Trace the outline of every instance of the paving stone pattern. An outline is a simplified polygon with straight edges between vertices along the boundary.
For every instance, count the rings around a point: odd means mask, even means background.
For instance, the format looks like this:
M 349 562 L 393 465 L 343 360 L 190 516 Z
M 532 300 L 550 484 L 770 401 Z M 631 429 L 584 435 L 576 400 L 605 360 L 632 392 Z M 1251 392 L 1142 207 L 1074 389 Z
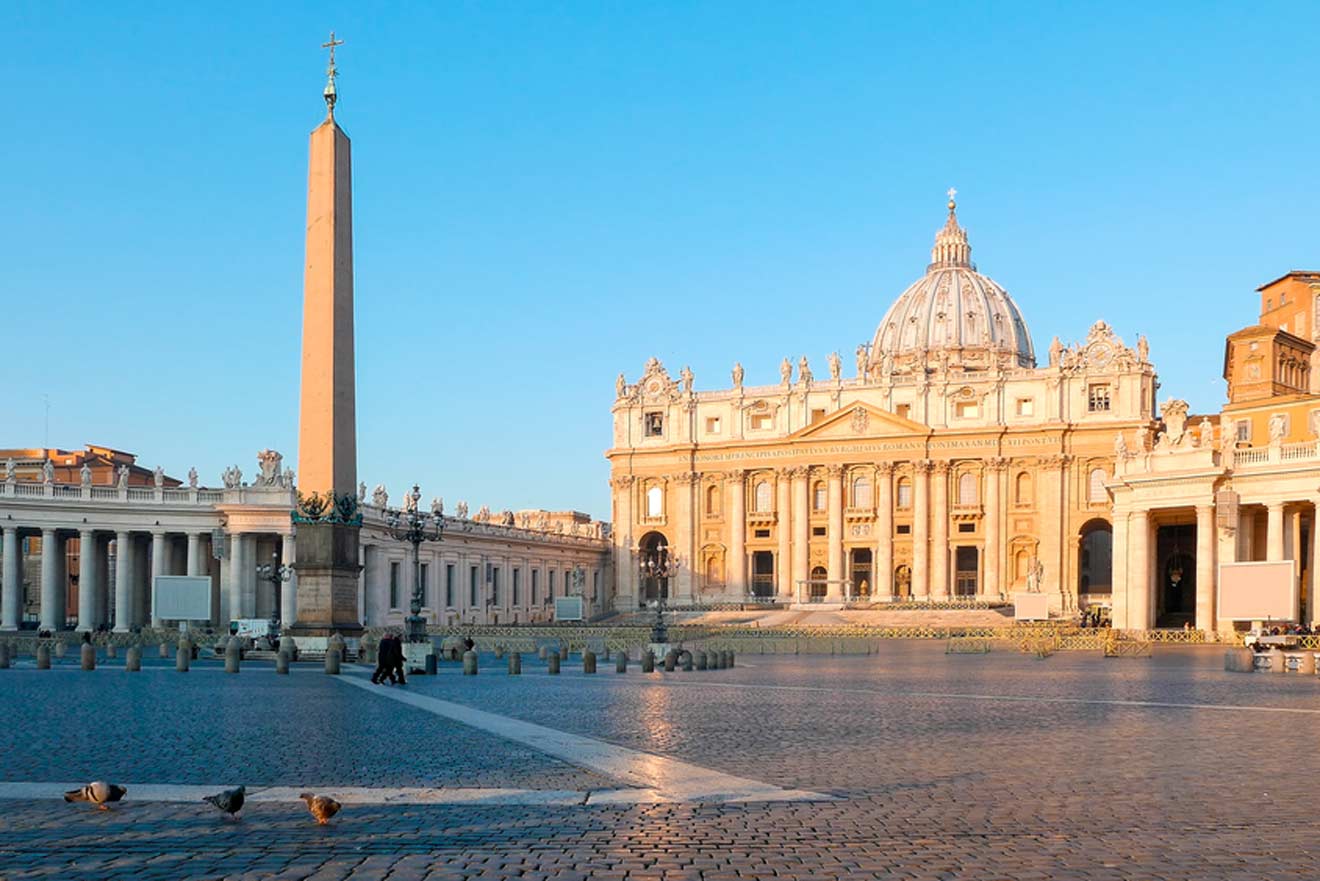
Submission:
M 1163 649 L 1153 660 L 1104 661 L 1093 654 L 1036 658 L 1003 652 L 982 656 L 944 656 L 939 645 L 890 644 L 876 657 L 744 657 L 738 669 L 700 673 L 584 677 L 575 662 L 557 679 L 529 661 L 522 678 L 505 676 L 489 663 L 479 677 L 460 677 L 451 666 L 435 679 L 413 678 L 408 688 L 535 722 L 781 785 L 834 792 L 837 802 L 542 807 L 352 806 L 328 827 L 314 827 L 299 806 L 259 804 L 236 824 L 191 805 L 128 803 L 108 814 L 55 802 L 0 802 L 0 878 L 575 879 L 897 878 L 906 879 L 1313 879 L 1320 876 L 1314 796 L 1320 714 L 1047 701 L 1096 700 L 1320 710 L 1320 683 L 1310 678 L 1226 674 L 1218 650 Z M 163 675 L 134 702 L 110 689 L 80 692 L 84 708 L 132 721 L 200 711 L 208 699 L 229 707 L 276 704 L 286 736 L 303 716 L 324 728 L 314 748 L 347 741 L 340 783 L 363 783 L 360 742 L 352 733 L 364 718 L 397 716 L 397 704 L 308 672 L 280 679 L 244 673 L 243 689 L 219 699 L 214 691 L 235 687 L 221 675 Z M 103 761 L 122 761 L 133 740 L 101 732 L 80 740 L 63 734 L 77 721 L 65 716 L 52 735 L 47 720 L 70 711 L 66 691 L 82 673 L 0 671 L 0 746 L 27 759 L 52 748 L 98 749 Z M 410 783 L 407 769 L 432 767 L 450 723 L 432 733 L 420 719 L 404 737 L 395 726 L 391 782 Z M 503 762 L 524 779 L 479 785 L 528 785 L 523 752 L 471 731 L 467 749 L 441 752 L 446 761 L 466 762 L 476 743 L 482 773 L 497 778 Z M 289 753 L 292 771 L 252 755 L 264 748 L 261 736 L 225 739 L 227 761 L 291 774 L 268 782 L 295 784 L 301 748 Z M 162 783 L 173 760 L 190 769 L 204 766 L 186 752 L 159 763 Z M 6 779 L 47 779 L 11 769 L 7 758 L 0 769 Z M 933 695 L 1023 696 L 1021 703 Z M 236 718 L 260 725 L 265 713 L 231 709 Z

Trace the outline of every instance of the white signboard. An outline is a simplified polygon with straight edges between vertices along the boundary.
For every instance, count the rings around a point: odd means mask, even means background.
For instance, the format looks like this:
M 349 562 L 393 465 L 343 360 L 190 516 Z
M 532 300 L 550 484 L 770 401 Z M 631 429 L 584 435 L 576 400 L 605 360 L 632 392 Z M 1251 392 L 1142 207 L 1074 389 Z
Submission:
M 1018 592 L 1013 595 L 1015 621 L 1049 620 L 1049 595 L 1044 593 Z
M 234 619 L 231 623 L 231 630 L 233 634 L 241 638 L 256 638 L 272 636 L 272 625 L 270 619 Z M 299 639 L 298 645 L 305 648 L 304 641 Z
M 568 597 L 556 597 L 555 602 L 555 621 L 583 621 L 583 604 L 581 596 L 570 596 Z
M 1298 614 L 1297 580 L 1294 576 L 1293 561 L 1221 563 L 1219 569 L 1217 605 L 1219 619 L 1237 621 L 1297 621 Z
M 171 576 L 159 575 L 154 577 L 153 590 L 154 617 L 165 620 L 190 621 L 208 621 L 211 617 L 211 598 L 212 582 L 209 576 Z

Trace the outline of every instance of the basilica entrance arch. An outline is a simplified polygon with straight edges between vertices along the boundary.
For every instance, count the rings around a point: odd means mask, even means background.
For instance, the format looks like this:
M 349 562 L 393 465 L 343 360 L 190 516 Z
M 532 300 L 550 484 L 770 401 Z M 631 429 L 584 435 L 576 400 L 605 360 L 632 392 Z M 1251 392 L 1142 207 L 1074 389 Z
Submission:
M 1195 624 L 1196 582 L 1196 527 L 1194 523 L 1159 525 L 1156 536 L 1156 627 L 1182 627 L 1187 623 Z
M 853 597 L 869 599 L 874 582 L 872 572 L 872 551 L 868 548 L 855 548 L 850 551 L 851 590 Z
M 827 579 L 828 578 L 827 571 L 824 567 L 818 566 L 811 569 L 809 577 L 809 601 L 814 602 L 820 602 L 824 601 L 828 590 Z
M 1088 605 L 1109 603 L 1112 595 L 1112 527 L 1108 521 L 1099 518 L 1088 521 L 1078 533 L 1077 591 L 1079 606 L 1084 608 Z
M 900 564 L 895 568 L 893 578 L 893 589 L 895 597 L 901 599 L 911 599 L 911 567 L 906 564 Z
M 647 569 L 663 571 L 669 562 L 669 550 L 667 538 L 661 533 L 653 531 L 644 534 L 638 544 L 639 564 L 639 574 L 641 590 L 638 594 L 642 604 L 662 597 L 668 599 L 670 595 L 669 586 L 669 578 L 646 574 Z

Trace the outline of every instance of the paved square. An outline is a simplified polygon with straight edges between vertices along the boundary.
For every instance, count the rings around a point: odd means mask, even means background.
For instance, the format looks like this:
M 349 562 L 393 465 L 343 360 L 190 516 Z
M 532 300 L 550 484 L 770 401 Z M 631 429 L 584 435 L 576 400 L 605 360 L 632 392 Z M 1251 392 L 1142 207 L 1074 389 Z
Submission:
M 255 663 L 230 677 L 208 662 L 183 675 L 162 664 L 128 675 L 116 661 L 84 674 L 67 662 L 48 672 L 24 664 L 0 674 L 0 878 L 332 878 L 729 879 L 735 878 L 1094 879 L 1314 878 L 1320 876 L 1313 791 L 1320 769 L 1313 747 L 1320 727 L 1320 681 L 1313 677 L 1227 674 L 1215 649 L 1162 649 L 1153 660 L 1104 661 L 1094 654 L 945 656 L 939 643 L 892 643 L 873 657 L 743 656 L 736 669 L 683 674 L 582 674 L 576 660 L 557 678 L 531 658 L 517 678 L 488 656 L 478 677 L 462 677 L 452 665 L 399 689 L 361 687 L 363 671 L 335 679 L 308 667 L 284 678 Z M 111 813 L 63 803 L 15 785 L 81 783 L 96 776 L 130 785 L 128 800 Z M 195 800 L 195 789 L 241 783 L 255 790 L 241 822 L 231 823 Z M 344 795 L 346 810 L 327 827 L 316 827 L 291 796 L 304 787 Z

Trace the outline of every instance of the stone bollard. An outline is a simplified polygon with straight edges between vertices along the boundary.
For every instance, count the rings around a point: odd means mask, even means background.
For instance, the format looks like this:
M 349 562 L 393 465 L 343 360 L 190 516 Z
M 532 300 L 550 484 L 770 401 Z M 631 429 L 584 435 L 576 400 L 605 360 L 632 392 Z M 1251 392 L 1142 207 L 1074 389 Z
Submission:
M 1270 672 L 1275 673 L 1289 673 L 1287 665 L 1287 657 L 1284 651 L 1276 648 L 1269 652 L 1270 662 Z
M 683 660 L 681 665 L 681 669 L 686 672 L 691 672 L 694 668 L 694 660 L 691 652 L 690 651 L 682 653 Z
M 90 643 L 82 643 L 80 651 L 80 655 L 81 669 L 85 671 L 95 670 L 96 664 L 96 648 Z
M 54 654 L 57 659 L 61 659 L 66 656 L 67 648 L 66 643 L 62 640 L 57 640 L 54 645 Z
M 610 660 L 610 650 L 607 645 L 603 648 L 603 652 L 601 656 L 601 660 L 608 663 Z
M 505 655 L 505 647 L 501 644 L 496 644 L 494 652 L 496 660 L 504 659 Z
M 1316 673 L 1316 661 L 1315 654 L 1310 651 L 1306 651 L 1301 654 L 1297 672 L 1302 674 L 1313 675 Z
M 117 657 L 117 647 L 112 643 L 108 643 L 106 647 L 106 659 L 113 659 Z
M 290 656 L 285 650 L 280 650 L 275 657 L 275 673 L 288 675 L 290 666 Z
M 0 640 L 0 669 L 10 669 L 10 660 L 9 643 Z
M 551 675 L 558 675 L 560 672 L 561 661 L 559 651 L 551 651 L 548 656 L 548 673 Z
M 236 674 L 240 672 L 241 655 L 241 651 L 238 637 L 234 636 L 227 641 L 224 654 L 224 669 L 226 673 L 232 673 Z
M 704 671 L 708 669 L 707 658 L 706 651 L 702 650 L 696 653 L 695 664 L 696 671 Z
M 425 674 L 434 676 L 438 674 L 438 658 L 437 653 L 433 652 L 425 656 L 424 667 Z
M 520 675 L 522 671 L 521 658 L 521 653 L 517 651 L 509 652 L 507 664 L 507 671 L 509 675 Z
M 663 668 L 665 672 L 674 672 L 677 664 L 677 651 L 671 648 L 665 655 L 663 663 Z
M 726 666 L 725 661 L 725 656 L 723 650 L 716 650 L 712 652 L 710 662 L 711 669 L 722 669 Z
M 342 654 L 341 649 L 332 644 L 326 653 L 325 658 L 324 670 L 327 675 L 338 675 L 340 671 L 342 659 Z
M 161 642 L 159 646 L 159 657 L 162 659 L 167 659 L 170 655 L 170 649 L 169 644 L 165 642 Z
M 334 632 L 328 640 L 327 655 L 333 650 L 337 650 L 339 654 L 339 658 L 341 662 L 347 655 L 347 645 L 345 640 L 341 634 Z
M 468 650 L 464 652 L 462 659 L 463 667 L 463 675 L 478 675 L 478 656 L 474 650 Z
M 176 655 L 176 672 L 189 672 L 192 657 L 192 646 L 187 640 L 181 640 L 178 644 Z
M 41 643 L 37 645 L 36 654 L 36 663 L 37 669 L 50 669 L 51 663 L 50 653 L 50 648 L 46 643 Z
M 141 668 L 141 648 L 135 645 L 128 648 L 126 654 L 125 670 L 128 672 L 139 672 Z
M 547 660 L 548 656 L 548 646 L 544 645 L 541 645 L 538 650 L 538 658 L 543 661 Z
M 736 666 L 736 660 L 734 650 L 727 650 L 726 652 L 727 660 L 726 667 L 733 668 Z
M 642 672 L 647 673 L 652 673 L 655 669 L 655 655 L 654 651 L 648 648 L 644 652 L 641 660 Z
M 616 660 L 616 673 L 626 673 L 628 668 L 628 655 L 626 651 L 620 650 L 617 655 Z
M 597 671 L 597 658 L 594 652 L 585 649 L 582 656 L 583 660 L 583 670 L 584 674 L 595 674 Z
M 1231 672 L 1254 672 L 1254 652 L 1249 648 L 1230 648 L 1225 651 L 1224 662 L 1224 670 Z

